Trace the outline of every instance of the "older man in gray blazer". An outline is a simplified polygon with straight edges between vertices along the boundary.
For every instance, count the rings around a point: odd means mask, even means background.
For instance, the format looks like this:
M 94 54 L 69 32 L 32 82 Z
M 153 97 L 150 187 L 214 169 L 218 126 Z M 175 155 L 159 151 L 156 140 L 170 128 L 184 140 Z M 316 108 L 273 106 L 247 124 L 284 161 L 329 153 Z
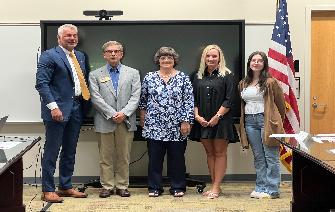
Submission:
M 95 131 L 98 133 L 98 141 L 100 160 L 100 180 L 103 187 L 99 195 L 103 199 L 113 194 L 116 188 L 116 194 L 122 197 L 130 197 L 130 192 L 128 191 L 129 179 L 129 165 L 131 145 L 136 127 L 136 110 L 138 106 L 140 95 L 140 78 L 139 71 L 130 67 L 124 65 L 119 62 L 123 56 L 123 47 L 118 41 L 109 41 L 102 46 L 103 56 L 108 64 L 89 73 L 90 90 L 91 94 L 91 100 L 96 111 L 94 118 Z

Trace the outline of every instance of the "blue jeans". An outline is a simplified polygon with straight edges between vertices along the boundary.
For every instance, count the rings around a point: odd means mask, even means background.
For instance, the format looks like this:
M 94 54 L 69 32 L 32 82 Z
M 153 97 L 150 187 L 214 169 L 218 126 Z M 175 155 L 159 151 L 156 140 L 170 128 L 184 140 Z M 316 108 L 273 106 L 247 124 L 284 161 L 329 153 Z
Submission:
M 268 146 L 263 144 L 264 128 L 264 113 L 258 114 L 245 114 L 245 127 L 249 143 L 250 143 L 254 156 L 254 164 L 256 172 L 256 184 L 255 191 L 260 192 L 264 192 L 269 194 L 275 196 L 279 195 L 279 186 L 281 178 L 280 171 L 279 150 L 279 146 Z

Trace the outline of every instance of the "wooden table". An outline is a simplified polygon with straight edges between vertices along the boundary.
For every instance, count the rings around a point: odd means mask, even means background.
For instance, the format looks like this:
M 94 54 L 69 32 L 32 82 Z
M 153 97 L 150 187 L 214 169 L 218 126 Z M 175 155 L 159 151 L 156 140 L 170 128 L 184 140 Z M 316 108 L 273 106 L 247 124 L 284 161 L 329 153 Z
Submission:
M 293 150 L 292 152 L 293 156 L 293 173 L 292 171 L 293 179 L 292 185 L 293 195 L 291 203 L 291 211 L 303 212 L 314 211 L 320 212 L 325 211 L 329 212 L 331 209 L 335 209 L 335 137 L 311 137 L 311 136 L 302 141 L 297 138 L 292 138 L 291 142 L 284 138 L 276 137 L 279 141 L 287 147 Z

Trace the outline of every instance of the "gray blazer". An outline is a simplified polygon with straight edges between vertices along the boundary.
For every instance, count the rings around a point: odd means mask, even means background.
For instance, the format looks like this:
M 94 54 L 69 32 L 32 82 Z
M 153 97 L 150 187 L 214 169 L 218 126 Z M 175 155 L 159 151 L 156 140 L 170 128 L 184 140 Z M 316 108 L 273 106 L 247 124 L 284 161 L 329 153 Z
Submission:
M 129 131 L 136 131 L 136 110 L 138 106 L 140 95 L 141 85 L 139 71 L 130 67 L 121 64 L 120 71 L 117 95 L 114 89 L 109 72 L 106 65 L 90 72 L 89 76 L 91 99 L 95 111 L 94 118 L 95 132 L 106 133 L 113 132 L 116 128 L 116 123 L 111 118 L 119 111 L 124 113 L 127 117 L 125 121 Z

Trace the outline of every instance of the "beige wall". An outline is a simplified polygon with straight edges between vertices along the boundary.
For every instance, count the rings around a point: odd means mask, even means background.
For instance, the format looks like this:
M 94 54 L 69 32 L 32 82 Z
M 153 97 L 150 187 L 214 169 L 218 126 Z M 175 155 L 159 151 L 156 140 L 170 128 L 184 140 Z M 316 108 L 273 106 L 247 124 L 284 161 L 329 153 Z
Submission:
M 4 24 L 27 23 L 39 23 L 40 20 L 95 20 L 95 18 L 82 16 L 82 11 L 87 10 L 98 10 L 102 9 L 111 10 L 123 10 L 124 15 L 119 17 L 115 17 L 114 20 L 186 20 L 245 19 L 247 24 L 265 24 L 274 23 L 275 19 L 275 8 L 276 0 L 260 0 L 256 1 L 244 0 L 223 0 L 201 1 L 188 0 L 184 1 L 178 0 L 161 1 L 153 0 L 144 0 L 140 1 L 128 0 L 105 0 L 87 1 L 83 4 L 78 0 L 70 1 L 66 0 L 51 1 L 45 0 L 23 1 L 10 1 L 0 0 L 0 23 Z M 310 28 L 306 25 L 306 8 L 311 6 L 322 5 L 328 6 L 334 8 L 335 3 L 334 0 L 288 0 L 288 4 L 289 20 L 294 58 L 300 60 L 300 72 L 296 75 L 301 77 L 301 98 L 299 102 L 302 130 L 309 130 L 309 113 L 305 106 L 309 98 L 307 90 L 305 92 L 305 87 L 309 87 L 309 77 L 310 72 L 309 67 L 308 53 L 310 49 L 308 40 L 309 32 L 305 30 Z M 91 130 L 81 134 L 78 150 L 75 175 L 80 176 L 93 176 L 98 175 L 97 152 L 97 145 L 95 141 L 95 135 Z M 239 153 L 239 144 L 234 144 L 229 147 L 228 169 L 227 174 L 245 174 L 254 173 L 251 154 L 243 156 Z M 200 144 L 194 143 L 190 143 L 187 152 L 187 160 L 188 170 L 191 174 L 202 175 L 207 174 L 207 170 L 204 153 Z M 43 135 L 43 126 L 34 124 L 31 125 L 23 124 L 18 125 L 12 124 L 5 128 L 5 132 L 10 134 L 17 132 L 37 134 Z M 131 175 L 146 175 L 147 156 L 145 158 L 131 167 Z M 145 149 L 145 144 L 142 142 L 135 142 L 132 154 L 133 159 L 138 158 Z M 36 163 L 35 156 L 39 149 L 35 146 L 34 149 L 25 156 L 25 166 Z M 34 176 L 34 169 L 29 169 L 25 171 L 25 176 Z

